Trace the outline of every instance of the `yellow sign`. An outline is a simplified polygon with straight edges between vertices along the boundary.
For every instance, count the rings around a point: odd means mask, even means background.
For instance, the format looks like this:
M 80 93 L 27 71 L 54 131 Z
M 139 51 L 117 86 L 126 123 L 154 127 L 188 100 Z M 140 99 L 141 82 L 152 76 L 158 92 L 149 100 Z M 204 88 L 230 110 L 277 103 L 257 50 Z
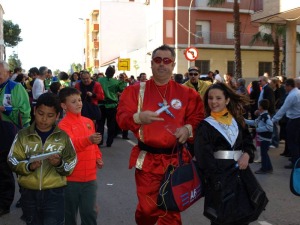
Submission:
M 130 71 L 130 58 L 123 59 L 119 58 L 118 61 L 118 70 L 121 71 Z

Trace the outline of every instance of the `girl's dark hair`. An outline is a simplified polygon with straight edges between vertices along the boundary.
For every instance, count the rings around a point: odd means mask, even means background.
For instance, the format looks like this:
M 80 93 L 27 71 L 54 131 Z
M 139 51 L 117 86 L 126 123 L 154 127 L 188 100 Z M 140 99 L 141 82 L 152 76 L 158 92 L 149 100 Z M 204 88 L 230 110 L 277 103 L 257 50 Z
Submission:
M 228 110 L 237 121 L 240 124 L 244 127 L 245 123 L 243 115 L 245 113 L 244 106 L 246 106 L 250 104 L 250 100 L 248 95 L 241 95 L 237 93 L 231 88 L 227 85 L 223 83 L 217 83 L 210 86 L 205 93 L 204 98 L 205 113 L 207 117 L 211 115 L 211 111 L 208 105 L 208 95 L 209 91 L 213 89 L 218 89 L 220 90 L 224 93 L 225 99 L 231 98 L 227 106 Z
M 78 72 L 74 72 L 71 76 L 70 79 L 73 83 L 75 81 L 74 76 L 75 75 L 79 76 L 78 77 L 78 81 L 80 78 L 80 74 Z
M 62 110 L 61 109 L 60 102 L 58 96 L 52 93 L 46 92 L 48 93 L 41 94 L 37 100 L 37 102 L 35 108 L 37 109 L 39 106 L 44 105 L 50 107 L 54 107 L 54 108 L 57 114 L 58 113 Z
M 72 95 L 81 95 L 81 93 L 78 89 L 71 87 L 66 87 L 62 89 L 59 92 L 59 98 L 61 103 L 65 103 L 66 102 L 66 98 Z

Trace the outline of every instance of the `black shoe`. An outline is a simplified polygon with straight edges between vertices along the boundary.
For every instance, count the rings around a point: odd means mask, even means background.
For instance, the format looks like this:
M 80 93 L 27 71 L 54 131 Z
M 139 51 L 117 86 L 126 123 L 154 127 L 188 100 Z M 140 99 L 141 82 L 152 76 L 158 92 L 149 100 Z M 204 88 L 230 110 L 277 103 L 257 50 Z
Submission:
M 106 147 L 111 147 L 111 144 L 107 144 Z
M 23 215 L 19 218 L 23 221 L 26 222 L 26 218 L 24 214 L 21 214 Z
M 293 167 L 294 167 L 292 163 L 289 164 L 284 166 L 284 168 L 289 169 L 293 169 Z
M 127 137 L 122 137 L 122 139 L 129 140 L 129 138 Z
M 260 169 L 256 171 L 255 170 L 255 174 L 269 174 L 273 172 L 272 168 L 271 170 L 264 170 Z
M 4 209 L 0 208 L 0 217 L 4 215 L 9 213 L 11 211 L 8 209 Z
M 19 208 L 21 207 L 21 199 L 19 199 L 16 204 L 16 207 Z

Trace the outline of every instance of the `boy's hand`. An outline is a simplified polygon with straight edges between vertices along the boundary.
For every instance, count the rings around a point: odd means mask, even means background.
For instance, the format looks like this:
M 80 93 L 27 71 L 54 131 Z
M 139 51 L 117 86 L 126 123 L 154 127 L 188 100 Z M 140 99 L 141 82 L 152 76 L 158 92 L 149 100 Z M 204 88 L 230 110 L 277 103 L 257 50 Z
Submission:
M 34 171 L 38 168 L 41 167 L 42 163 L 42 161 L 35 161 L 29 164 L 29 169 L 30 171 Z
M 96 164 L 99 170 L 100 169 L 102 168 L 104 164 L 102 160 L 103 159 L 98 159 L 96 160 Z
M 56 167 L 60 165 L 62 161 L 61 158 L 62 157 L 58 154 L 55 154 L 51 156 L 48 158 L 49 163 L 54 166 Z
M 89 138 L 89 140 L 94 144 L 99 144 L 100 143 L 102 139 L 102 135 L 99 133 L 96 133 L 92 134 Z

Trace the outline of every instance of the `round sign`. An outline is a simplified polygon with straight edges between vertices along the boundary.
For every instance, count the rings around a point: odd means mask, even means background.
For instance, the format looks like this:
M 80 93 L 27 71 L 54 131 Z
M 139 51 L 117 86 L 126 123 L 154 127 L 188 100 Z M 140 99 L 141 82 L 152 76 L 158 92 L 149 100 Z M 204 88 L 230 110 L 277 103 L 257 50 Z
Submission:
M 184 54 L 187 60 L 191 61 L 195 61 L 196 60 L 198 56 L 198 52 L 196 48 L 191 47 L 186 49 Z

